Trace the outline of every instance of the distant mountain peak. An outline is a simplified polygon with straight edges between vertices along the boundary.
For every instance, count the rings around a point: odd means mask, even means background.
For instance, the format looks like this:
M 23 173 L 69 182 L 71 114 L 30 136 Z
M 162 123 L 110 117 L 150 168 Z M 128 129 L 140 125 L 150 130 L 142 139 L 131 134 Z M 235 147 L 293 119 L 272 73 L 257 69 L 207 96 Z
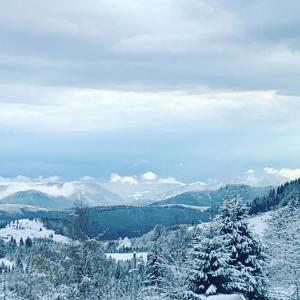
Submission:
M 0 200 L 0 204 L 14 204 L 25 205 L 43 208 L 57 210 L 68 208 L 72 206 L 72 202 L 65 197 L 61 196 L 55 197 L 47 194 L 40 191 L 34 190 L 27 190 L 23 191 L 19 191 L 4 198 Z

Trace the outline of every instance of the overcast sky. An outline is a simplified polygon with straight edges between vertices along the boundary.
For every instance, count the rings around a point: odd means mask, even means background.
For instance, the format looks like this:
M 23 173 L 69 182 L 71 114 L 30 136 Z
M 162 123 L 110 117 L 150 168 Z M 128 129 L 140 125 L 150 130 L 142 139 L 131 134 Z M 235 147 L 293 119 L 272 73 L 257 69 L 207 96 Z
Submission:
M 59 0 L 11 0 L 1 2 L 0 18 L 0 176 L 13 177 L 21 174 L 27 176 L 59 176 L 67 180 L 87 175 L 99 178 L 109 178 L 111 173 L 134 176 L 151 171 L 163 177 L 171 176 L 182 181 L 204 180 L 235 177 L 249 170 L 260 172 L 266 167 L 292 170 L 300 167 L 300 51 L 300 2 L 296 0 L 275 1 L 203 0 L 87 0 L 83 1 Z

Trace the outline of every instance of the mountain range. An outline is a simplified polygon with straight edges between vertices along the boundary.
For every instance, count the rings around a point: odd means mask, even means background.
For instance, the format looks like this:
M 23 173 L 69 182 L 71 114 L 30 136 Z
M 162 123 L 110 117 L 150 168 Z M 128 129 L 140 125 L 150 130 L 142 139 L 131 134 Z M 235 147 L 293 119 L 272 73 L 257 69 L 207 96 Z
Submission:
M 74 201 L 79 198 L 79 191 L 83 188 L 85 192 L 83 194 L 86 205 L 91 207 L 98 206 L 105 206 L 120 205 L 124 203 L 124 200 L 117 194 L 115 194 L 106 189 L 92 183 L 86 182 L 82 186 L 78 186 L 78 192 L 74 192 L 69 196 L 54 196 L 35 190 L 20 191 L 3 198 L 0 200 L 0 204 L 13 204 L 36 207 L 51 210 L 62 210 L 70 208 L 74 205 Z M 152 200 L 148 199 L 132 201 L 130 204 L 134 206 L 139 206 L 152 205 L 150 206 L 176 205 L 180 204 L 183 205 L 209 207 L 218 207 L 226 195 L 226 194 L 235 192 L 239 194 L 246 202 L 251 203 L 255 198 L 264 196 L 268 194 L 270 190 L 270 187 L 253 187 L 246 185 L 227 185 L 215 190 L 209 190 L 191 191 L 180 193 L 179 189 L 173 192 L 174 196 L 166 197 L 167 194 L 172 194 L 172 192 L 166 193 L 161 193 L 162 200 L 156 201 L 158 194 Z M 159 189 L 157 187 L 157 194 Z

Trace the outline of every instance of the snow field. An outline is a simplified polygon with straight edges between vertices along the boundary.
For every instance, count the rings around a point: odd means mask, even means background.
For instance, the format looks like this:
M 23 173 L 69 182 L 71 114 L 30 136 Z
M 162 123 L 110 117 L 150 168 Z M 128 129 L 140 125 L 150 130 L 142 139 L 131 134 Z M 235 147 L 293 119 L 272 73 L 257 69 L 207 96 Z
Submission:
M 59 234 L 57 234 L 52 230 L 46 229 L 43 224 L 39 219 L 35 219 L 31 220 L 27 219 L 19 219 L 21 220 L 11 222 L 4 228 L 0 229 L 0 237 L 6 241 L 8 241 L 13 237 L 19 245 L 21 237 L 25 243 L 26 238 L 28 237 L 32 239 L 37 238 L 47 238 L 51 239 L 56 242 L 68 243 L 72 240 L 67 237 Z

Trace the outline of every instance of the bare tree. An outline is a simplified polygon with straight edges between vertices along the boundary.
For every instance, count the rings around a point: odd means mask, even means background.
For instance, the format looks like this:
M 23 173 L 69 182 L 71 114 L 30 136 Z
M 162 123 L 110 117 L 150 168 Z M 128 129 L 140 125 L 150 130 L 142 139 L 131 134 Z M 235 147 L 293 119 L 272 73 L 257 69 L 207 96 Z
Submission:
M 85 203 L 83 194 L 81 193 L 80 192 L 79 199 L 75 200 L 73 210 L 74 210 L 73 219 L 74 237 L 80 240 L 85 240 L 87 236 L 86 234 L 87 232 L 87 228 L 89 216 L 89 210 Z

